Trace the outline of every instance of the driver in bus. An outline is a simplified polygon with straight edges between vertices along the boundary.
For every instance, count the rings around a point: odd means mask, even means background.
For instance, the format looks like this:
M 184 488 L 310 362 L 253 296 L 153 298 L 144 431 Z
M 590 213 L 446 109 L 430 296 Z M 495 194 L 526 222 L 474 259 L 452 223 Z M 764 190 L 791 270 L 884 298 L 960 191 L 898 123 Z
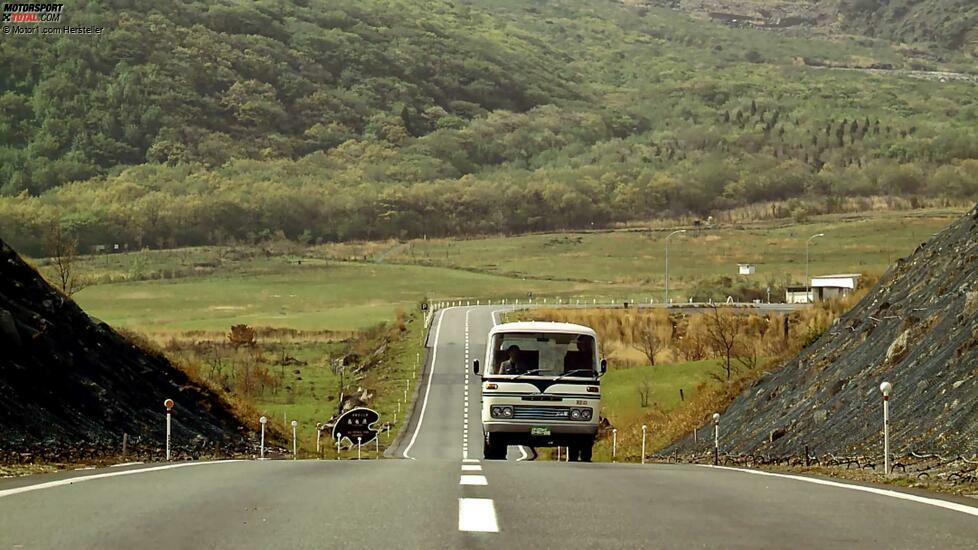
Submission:
M 509 358 L 500 364 L 500 374 L 520 374 L 520 369 L 518 363 L 520 348 L 516 345 L 511 345 L 507 350 Z

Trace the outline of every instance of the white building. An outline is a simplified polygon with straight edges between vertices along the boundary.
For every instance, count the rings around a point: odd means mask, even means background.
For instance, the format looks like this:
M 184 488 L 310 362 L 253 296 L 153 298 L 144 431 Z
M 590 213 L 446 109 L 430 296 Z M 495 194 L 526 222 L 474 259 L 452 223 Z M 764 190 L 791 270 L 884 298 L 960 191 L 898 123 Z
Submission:
M 802 304 L 811 302 L 811 293 L 805 286 L 790 286 L 786 288 L 785 304 Z
M 803 286 L 790 286 L 786 288 L 786 303 L 793 304 L 809 303 L 842 298 L 851 294 L 858 286 L 858 281 L 862 274 L 836 274 L 813 277 L 810 282 L 810 289 Z
M 738 264 L 739 270 L 739 275 L 751 275 L 755 274 L 756 270 L 756 264 Z
M 813 298 L 816 301 L 821 301 L 842 298 L 849 295 L 857 288 L 859 279 L 862 275 L 857 273 L 855 274 L 840 274 L 820 276 L 812 278 L 811 283 Z

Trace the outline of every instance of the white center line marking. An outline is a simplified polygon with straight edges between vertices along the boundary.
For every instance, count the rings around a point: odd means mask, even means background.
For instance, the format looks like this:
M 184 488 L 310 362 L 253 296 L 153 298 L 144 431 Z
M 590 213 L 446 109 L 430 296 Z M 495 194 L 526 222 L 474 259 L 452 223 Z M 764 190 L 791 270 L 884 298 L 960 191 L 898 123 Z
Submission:
M 466 463 L 478 463 L 481 462 L 477 459 L 466 459 L 462 461 Z
M 481 465 L 475 464 L 463 464 L 462 467 L 462 471 L 482 471 L 482 469 Z
M 484 486 L 488 485 L 487 478 L 483 475 L 466 475 L 461 475 L 459 485 L 467 485 Z
M 492 499 L 464 498 L 459 498 L 459 531 L 499 533 L 499 529 L 494 506 Z

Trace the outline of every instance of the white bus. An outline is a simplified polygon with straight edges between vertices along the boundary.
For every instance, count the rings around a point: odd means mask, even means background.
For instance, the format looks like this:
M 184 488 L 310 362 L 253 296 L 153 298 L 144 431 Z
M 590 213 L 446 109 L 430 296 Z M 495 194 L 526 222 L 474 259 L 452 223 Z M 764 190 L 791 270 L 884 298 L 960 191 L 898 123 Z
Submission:
M 568 446 L 571 461 L 590 461 L 594 442 L 598 429 L 601 396 L 599 378 L 606 372 L 606 360 L 599 360 L 596 332 L 587 327 L 573 324 L 546 322 L 519 322 L 497 325 L 490 331 L 483 370 L 476 359 L 473 370 L 482 377 L 482 417 L 485 459 L 505 459 L 508 445 L 525 445 L 533 447 Z

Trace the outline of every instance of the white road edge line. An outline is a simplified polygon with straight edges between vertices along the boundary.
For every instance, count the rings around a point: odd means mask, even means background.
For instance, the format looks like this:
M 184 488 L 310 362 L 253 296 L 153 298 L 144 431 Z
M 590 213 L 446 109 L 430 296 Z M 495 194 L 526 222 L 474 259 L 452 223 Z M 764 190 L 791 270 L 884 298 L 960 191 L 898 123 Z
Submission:
M 39 490 L 75 484 L 94 480 L 120 476 L 132 475 L 165 470 L 185 467 L 242 462 L 242 460 L 222 460 L 220 461 L 198 462 L 185 462 L 154 467 L 131 470 L 110 472 L 85 476 L 70 478 L 3 490 L 0 490 L 0 498 L 13 495 Z
M 499 533 L 499 529 L 495 511 L 494 504 L 492 499 L 471 498 L 459 498 L 459 531 Z
M 431 361 L 431 367 L 428 373 L 428 380 L 426 386 L 424 398 L 416 427 L 411 439 L 403 452 L 403 457 L 408 459 L 415 460 L 408 455 L 417 438 L 421 429 L 430 393 L 431 384 L 433 377 L 436 361 L 440 331 L 445 312 L 453 307 L 441 310 L 441 312 L 436 330 Z
M 724 466 L 700 465 L 706 467 L 734 471 L 757 475 L 778 477 L 816 484 L 870 493 L 934 506 L 960 512 L 974 516 L 978 516 L 978 508 L 958 503 L 904 493 L 896 491 L 850 484 L 802 476 L 783 474 L 754 470 L 728 467 Z

